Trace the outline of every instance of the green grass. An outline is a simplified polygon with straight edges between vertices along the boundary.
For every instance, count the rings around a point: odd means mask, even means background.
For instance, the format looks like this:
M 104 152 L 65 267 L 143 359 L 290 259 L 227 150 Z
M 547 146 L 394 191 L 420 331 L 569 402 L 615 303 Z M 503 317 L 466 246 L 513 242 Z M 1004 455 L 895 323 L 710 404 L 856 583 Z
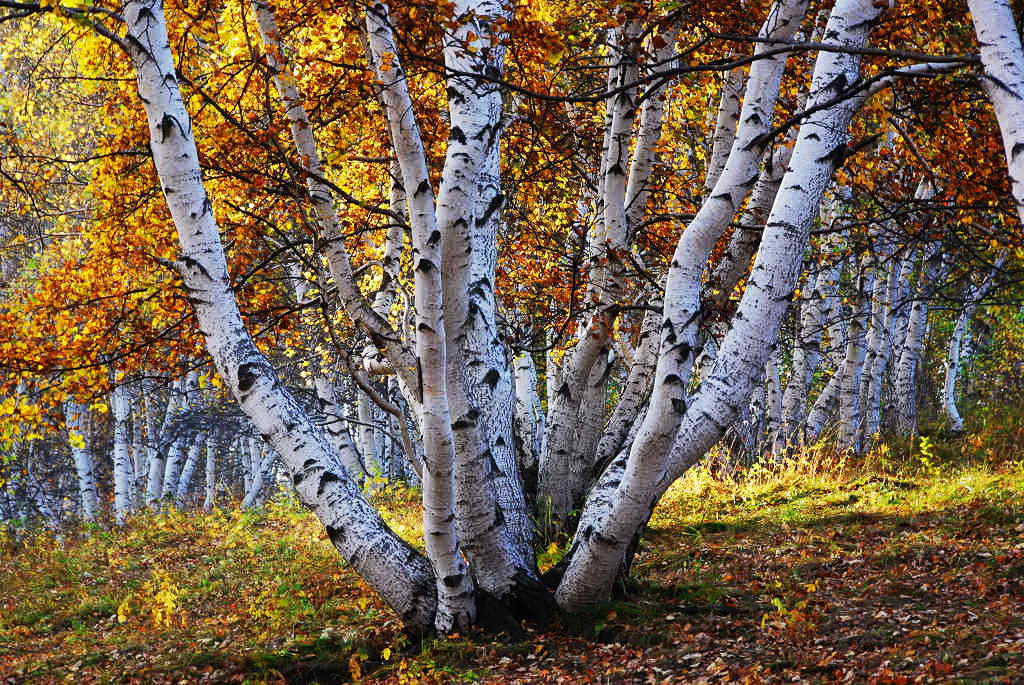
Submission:
M 727 479 L 698 467 L 671 488 L 651 520 L 623 594 L 605 606 L 514 644 L 479 634 L 409 645 L 391 611 L 342 563 L 311 514 L 287 501 L 276 501 L 260 512 L 217 511 L 211 514 L 139 515 L 124 531 L 86 530 L 66 533 L 60 541 L 42 530 L 21 541 L 0 539 L 0 681 L 108 680 L 146 682 L 193 680 L 268 682 L 340 682 L 355 677 L 392 682 L 505 682 L 516 678 L 627 681 L 637 673 L 684 680 L 725 675 L 754 682 L 799 678 L 898 681 L 903 678 L 999 681 L 1024 668 L 1021 645 L 1024 628 L 1024 464 L 972 458 L 927 463 L 880 448 L 855 464 L 813 450 L 784 468 L 758 469 Z M 415 543 L 419 542 L 416 491 L 387 491 L 380 500 L 390 523 Z M 565 546 L 548 545 L 540 553 L 544 565 L 556 562 Z

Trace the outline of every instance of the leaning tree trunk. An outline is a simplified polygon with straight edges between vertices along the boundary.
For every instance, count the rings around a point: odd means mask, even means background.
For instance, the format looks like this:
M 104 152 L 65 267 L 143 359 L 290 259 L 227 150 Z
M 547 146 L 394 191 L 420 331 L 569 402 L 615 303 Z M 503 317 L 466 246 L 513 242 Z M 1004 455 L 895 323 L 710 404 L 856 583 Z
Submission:
M 949 422 L 951 430 L 955 433 L 963 433 L 964 423 L 956 404 L 956 384 L 962 357 L 962 351 L 965 347 L 970 334 L 969 326 L 980 301 L 985 297 L 992 286 L 996 275 L 1005 260 L 1005 252 L 998 259 L 981 283 L 974 285 L 969 282 L 964 289 L 964 304 L 959 314 L 950 340 L 947 357 L 943 391 L 943 408 Z
M 154 0 L 127 2 L 123 13 L 130 52 L 137 75 L 138 92 L 147 117 L 153 161 L 180 242 L 181 256 L 176 264 L 217 370 L 258 432 L 276 448 L 286 462 L 301 501 L 315 511 L 326 528 L 328 537 L 355 569 L 398 613 L 411 631 L 423 632 L 433 627 L 437 602 L 434 577 L 430 564 L 386 525 L 374 508 L 368 504 L 343 467 L 330 442 L 281 383 L 270 363 L 256 347 L 241 318 L 211 202 L 205 191 L 190 118 L 179 90 L 162 5 Z
M 609 509 L 592 524 L 578 530 L 571 559 L 555 596 L 567 611 L 590 606 L 607 598 L 618 572 L 628 557 L 628 548 L 648 519 L 654 506 L 669 485 L 717 443 L 737 415 L 740 402 L 747 402 L 776 340 L 780 323 L 792 295 L 815 214 L 847 139 L 846 128 L 860 101 L 857 97 L 826 105 L 859 78 L 859 55 L 821 51 L 815 66 L 809 106 L 824 105 L 802 124 L 793 157 L 765 229 L 763 240 L 739 308 L 711 372 L 684 413 L 667 459 L 651 454 L 636 454 L 635 445 Z M 831 14 L 824 41 L 855 49 L 863 45 L 879 11 L 869 0 L 839 0 Z M 676 293 L 666 292 L 667 310 Z M 789 20 L 798 22 L 804 9 L 802 5 L 798 14 Z M 699 289 L 700 269 L 692 286 Z M 730 173 L 728 162 L 722 179 Z
M 752 64 L 739 124 L 729 158 L 712 194 L 680 237 L 667 275 L 658 354 L 650 403 L 627 456 L 616 457 L 609 467 L 621 468 L 628 463 L 627 478 L 601 478 L 589 496 L 576 533 L 567 574 L 556 595 L 563 606 L 574 609 L 606 595 L 625 558 L 611 559 L 615 554 L 623 555 L 636 530 L 630 531 L 621 545 L 606 546 L 596 541 L 602 538 L 586 520 L 605 524 L 616 517 L 605 508 L 631 501 L 634 508 L 622 521 L 645 519 L 646 491 L 663 471 L 668 450 L 687 408 L 687 391 L 699 326 L 701 279 L 710 252 L 748 194 L 750 180 L 756 176 L 765 148 L 763 137 L 768 133 L 786 60 L 776 56 L 757 60 Z M 783 0 L 775 4 L 760 32 L 763 38 L 788 40 L 793 36 L 807 8 L 803 0 Z M 619 492 L 605 493 L 604 487 L 616 488 Z M 755 52 L 766 50 L 761 43 Z
M 981 50 L 981 59 L 984 70 L 983 86 L 993 106 L 1003 139 L 1012 191 L 1020 219 L 1024 223 L 1024 51 L 1012 8 L 1008 0 L 968 0 L 968 5 L 975 27 Z

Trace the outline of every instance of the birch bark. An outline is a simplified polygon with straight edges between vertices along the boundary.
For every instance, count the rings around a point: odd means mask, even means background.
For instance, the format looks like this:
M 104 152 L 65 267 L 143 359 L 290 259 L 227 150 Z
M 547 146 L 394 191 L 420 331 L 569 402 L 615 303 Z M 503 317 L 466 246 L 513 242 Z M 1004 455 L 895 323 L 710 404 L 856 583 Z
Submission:
M 123 384 L 115 386 L 110 396 L 111 416 L 113 423 L 113 454 L 114 488 L 115 492 L 114 509 L 115 520 L 118 525 L 123 524 L 132 507 L 133 481 L 133 469 L 130 457 L 128 427 L 131 411 L 131 400 L 129 388 Z
M 323 432 L 317 428 L 278 379 L 268 360 L 259 352 L 245 328 L 235 298 L 211 202 L 204 189 L 192 127 L 179 90 L 162 7 L 156 0 L 135 0 L 124 5 L 124 20 L 140 97 L 146 113 L 153 158 L 162 189 L 179 237 L 181 252 L 177 265 L 216 368 L 254 426 L 284 457 L 301 500 L 316 513 L 325 526 L 330 539 L 358 573 L 397 611 L 411 631 L 424 632 L 434 624 L 436 601 L 434 577 L 427 562 L 387 527 L 347 474 Z
M 607 597 L 618 570 L 628 555 L 628 548 L 667 486 L 717 442 L 738 414 L 739 402 L 747 402 L 777 337 L 778 328 L 793 291 L 813 220 L 847 138 L 846 128 L 859 102 L 846 100 L 811 114 L 801 127 L 793 158 L 766 225 L 765 235 L 739 308 L 709 377 L 704 381 L 674 434 L 669 458 L 637 453 L 638 436 L 610 510 L 592 525 L 579 530 L 573 544 L 577 546 L 555 596 L 567 611 L 582 608 Z M 867 0 L 839 0 L 832 12 L 823 40 L 850 47 L 862 46 L 880 10 Z M 859 55 L 823 51 L 816 62 L 809 101 L 811 105 L 831 100 L 838 91 L 859 78 Z M 671 288 L 666 289 L 666 312 L 670 309 Z M 798 21 L 806 6 L 801 6 L 793 20 Z M 696 271 L 694 287 L 699 288 L 700 270 Z M 729 163 L 719 183 L 730 174 Z M 784 10 L 772 16 L 785 16 Z
M 94 456 L 90 448 L 89 431 L 90 420 L 88 407 L 69 397 L 64 404 L 65 421 L 77 476 L 79 497 L 81 508 L 82 519 L 87 522 L 95 522 L 99 513 L 99 499 L 94 469 L 95 465 Z
M 442 234 L 437 220 L 424 149 L 395 42 L 391 31 L 388 6 L 382 2 L 376 2 L 366 10 L 367 33 L 373 69 L 380 84 L 380 92 L 397 158 L 402 171 L 402 184 L 408 194 L 414 268 L 416 328 L 416 350 L 419 361 L 419 399 L 422 405 L 421 423 L 425 452 L 423 476 L 424 527 L 428 557 L 435 570 L 438 604 L 435 627 L 445 633 L 471 625 L 475 619 L 474 584 L 460 550 L 456 519 L 455 442 L 446 369 L 446 338 L 442 272 Z M 463 39 L 470 29 L 462 27 Z
M 983 86 L 993 106 L 1002 136 L 1013 198 L 1020 218 L 1024 223 L 1024 154 L 1024 94 L 1024 50 L 1009 0 L 967 0 L 978 39 L 984 73 Z
M 964 304 L 958 316 L 950 341 L 945 365 L 946 369 L 943 391 L 943 408 L 953 433 L 963 433 L 964 423 L 956 404 L 956 383 L 961 363 L 961 352 L 969 335 L 969 326 L 980 301 L 986 296 L 994 283 L 995 277 L 1005 260 L 1005 252 L 997 260 L 990 271 L 979 284 L 969 284 L 965 287 Z

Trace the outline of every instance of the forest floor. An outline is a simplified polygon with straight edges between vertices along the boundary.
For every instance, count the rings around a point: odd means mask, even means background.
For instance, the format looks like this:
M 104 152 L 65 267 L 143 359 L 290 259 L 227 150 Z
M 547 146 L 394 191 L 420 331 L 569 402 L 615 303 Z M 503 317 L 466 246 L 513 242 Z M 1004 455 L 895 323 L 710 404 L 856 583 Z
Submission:
M 698 469 L 673 486 L 653 518 L 623 597 L 592 614 L 506 642 L 483 634 L 408 645 L 394 616 L 339 560 L 316 521 L 300 507 L 282 500 L 261 511 L 138 516 L 124 532 L 96 527 L 66 535 L 38 534 L 20 542 L 0 540 L 0 682 L 342 682 L 356 678 L 369 682 L 793 682 L 1024 682 L 1024 462 L 989 452 L 990 458 L 936 467 L 934 454 L 927 448 L 924 456 L 895 460 L 885 449 L 861 463 L 812 468 L 805 460 L 781 471 L 755 471 L 735 481 Z M 412 540 L 419 535 L 414 491 L 386 492 L 382 504 L 393 526 Z M 542 565 L 551 565 L 563 551 L 556 543 L 541 553 Z

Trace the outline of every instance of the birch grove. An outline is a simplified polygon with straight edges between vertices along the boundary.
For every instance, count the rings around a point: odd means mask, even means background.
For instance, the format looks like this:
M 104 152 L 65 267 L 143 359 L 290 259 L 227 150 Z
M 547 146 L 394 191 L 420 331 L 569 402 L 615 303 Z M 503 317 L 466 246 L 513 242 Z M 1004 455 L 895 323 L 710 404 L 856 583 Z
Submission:
M 837 0 L 828 10 L 804 0 L 705 10 L 646 3 L 610 3 L 607 23 L 570 30 L 549 5 L 467 0 L 421 7 L 382 1 L 320 9 L 264 0 L 217 8 L 218 39 L 182 27 L 182 9 L 151 0 L 131 0 L 115 12 L 85 6 L 64 13 L 101 46 L 112 79 L 128 80 L 117 109 L 143 166 L 131 169 L 146 191 L 112 226 L 133 246 L 135 226 L 162 225 L 167 243 L 130 248 L 159 277 L 149 301 L 104 330 L 130 331 L 96 362 L 79 365 L 14 360 L 1 365 L 0 408 L 12 457 L 0 463 L 0 520 L 68 519 L 130 526 L 135 512 L 265 506 L 282 494 L 310 509 L 339 553 L 416 636 L 549 620 L 559 612 L 585 612 L 609 600 L 629 572 L 647 524 L 667 489 L 703 461 L 737 474 L 814 453 L 861 457 L 889 439 L 911 441 L 935 424 L 961 435 L 972 401 L 964 370 L 997 354 L 986 335 L 999 297 L 1013 297 L 1020 257 L 1007 235 L 1024 216 L 1024 55 L 1008 1 L 969 0 L 971 34 L 941 54 L 921 53 L 891 42 L 906 21 L 904 9 L 864 0 Z M 957 106 L 992 109 L 995 120 L 956 135 L 982 138 L 1002 185 L 966 195 L 941 158 L 944 135 L 940 98 L 965 89 L 978 93 Z M 34 275 L 119 243 L 85 237 L 54 254 L 11 251 L 0 292 Z M 30 488 L 38 452 L 29 409 L 44 395 L 63 434 L 46 487 Z M 420 493 L 423 537 L 420 547 L 390 526 L 376 506 L 399 483 Z M 104 326 L 57 318 L 74 347 Z M 106 197 L 97 190 L 81 221 L 103 222 Z M 102 137 L 67 144 L 106 161 Z M 537 554 L 552 545 L 565 554 L 542 574 Z M 83 286 L 71 293 L 91 307 L 113 307 Z M 32 16 L 49 8 L 16 1 L 1 7 Z M 50 502 L 45 490 L 72 490 L 68 505 Z M 176 336 L 173 353 L 140 355 Z

